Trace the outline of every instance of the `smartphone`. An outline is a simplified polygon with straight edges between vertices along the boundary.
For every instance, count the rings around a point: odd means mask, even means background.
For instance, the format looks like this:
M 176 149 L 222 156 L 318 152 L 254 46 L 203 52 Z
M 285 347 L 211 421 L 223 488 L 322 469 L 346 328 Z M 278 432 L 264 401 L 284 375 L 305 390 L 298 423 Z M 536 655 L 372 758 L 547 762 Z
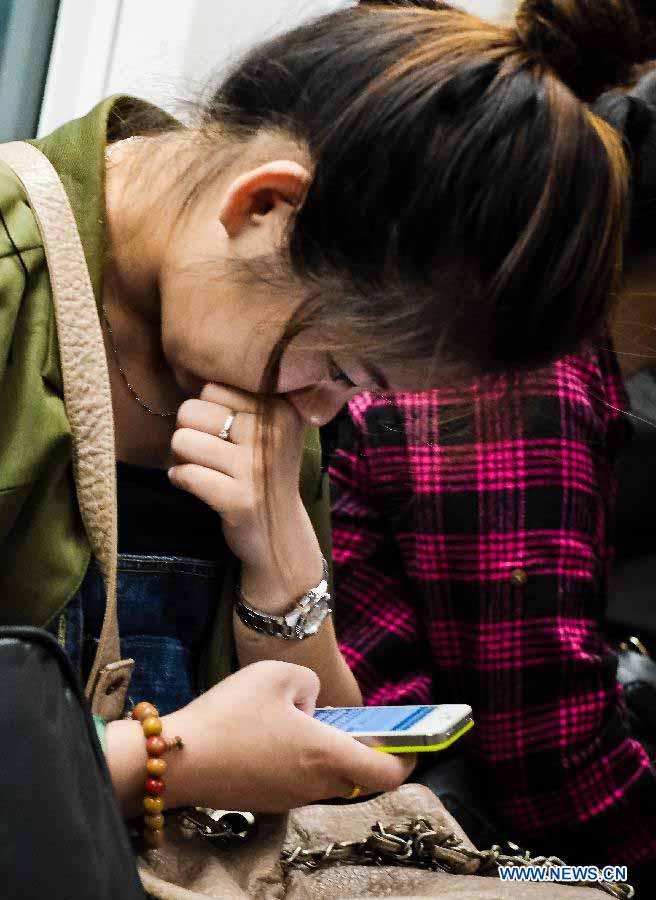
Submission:
M 314 715 L 316 719 L 344 731 L 366 745 L 385 752 L 402 753 L 433 752 L 446 749 L 473 727 L 472 708 L 463 704 L 444 704 L 442 705 L 377 706 L 346 708 L 327 707 L 317 709 Z

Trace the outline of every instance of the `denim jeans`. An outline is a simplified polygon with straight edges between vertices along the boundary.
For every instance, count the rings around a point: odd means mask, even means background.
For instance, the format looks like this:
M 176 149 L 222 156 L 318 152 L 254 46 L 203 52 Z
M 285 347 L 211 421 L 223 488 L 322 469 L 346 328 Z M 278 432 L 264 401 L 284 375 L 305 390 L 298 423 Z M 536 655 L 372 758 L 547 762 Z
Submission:
M 135 666 L 126 703 L 127 711 L 143 699 L 152 702 L 163 716 L 189 703 L 198 693 L 197 673 L 200 654 L 207 640 L 214 619 L 220 584 L 221 564 L 213 562 L 170 556 L 120 554 L 118 558 L 117 598 L 122 658 L 134 658 Z M 90 670 L 99 638 L 105 606 L 105 593 L 101 574 L 96 562 L 92 561 L 79 591 L 51 628 L 84 680 Z

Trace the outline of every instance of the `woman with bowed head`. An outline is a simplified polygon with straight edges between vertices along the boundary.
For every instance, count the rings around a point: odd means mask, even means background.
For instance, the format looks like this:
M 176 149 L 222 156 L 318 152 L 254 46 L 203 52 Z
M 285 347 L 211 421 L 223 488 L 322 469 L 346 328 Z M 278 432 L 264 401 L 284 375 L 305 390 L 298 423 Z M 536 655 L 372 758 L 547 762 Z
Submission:
M 517 29 L 501 29 L 437 1 L 366 3 L 318 19 L 251 51 L 217 89 L 193 127 L 133 99 L 115 96 L 36 144 L 58 171 L 73 208 L 90 270 L 110 375 L 115 423 L 119 513 L 119 618 L 123 654 L 137 661 L 127 707 L 146 699 L 158 707 L 166 734 L 183 734 L 186 752 L 170 757 L 166 803 L 275 811 L 325 797 L 395 787 L 409 774 L 409 763 L 370 750 L 306 716 L 316 704 L 360 704 L 360 691 L 338 648 L 325 595 L 326 517 L 316 430 L 361 390 L 387 388 L 419 390 L 471 374 L 514 371 L 559 357 L 599 331 L 618 286 L 629 197 L 629 164 L 620 136 L 584 103 L 625 65 L 650 55 L 655 22 L 650 3 L 526 2 Z M 3 622 L 43 625 L 55 633 L 84 677 L 88 673 L 104 612 L 102 582 L 78 513 L 48 273 L 41 235 L 18 178 L 5 164 L 0 167 L 0 398 L 4 423 L 0 440 L 0 605 Z M 139 721 L 113 721 L 104 733 L 109 768 L 126 814 L 140 807 L 146 751 Z M 623 41 L 598 48 L 608 63 L 602 79 L 577 66 L 597 14 L 617 24 Z M 300 640 L 283 640 L 285 622 L 312 593 L 314 614 Z M 570 23 L 562 71 L 550 32 L 540 25 L 547 16 Z

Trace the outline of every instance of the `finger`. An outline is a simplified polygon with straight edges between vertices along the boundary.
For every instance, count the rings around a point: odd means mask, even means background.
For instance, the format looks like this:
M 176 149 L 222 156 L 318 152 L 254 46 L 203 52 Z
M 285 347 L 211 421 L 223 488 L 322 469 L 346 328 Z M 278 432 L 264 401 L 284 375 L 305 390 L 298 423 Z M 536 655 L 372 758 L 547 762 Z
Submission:
M 215 383 L 208 383 L 202 390 L 200 396 L 201 400 L 220 405 L 234 411 L 254 414 L 258 412 L 259 406 L 258 398 L 252 394 L 230 387 Z
M 291 665 L 287 674 L 288 682 L 289 698 L 296 708 L 309 716 L 313 716 L 316 708 L 316 703 L 320 689 L 320 679 L 313 670 L 303 666 Z
M 224 428 L 229 415 L 233 413 L 235 417 L 231 427 L 228 442 L 238 444 L 253 443 L 255 434 L 256 420 L 252 414 L 241 411 L 234 411 L 226 406 L 198 399 L 191 399 L 185 401 L 178 410 L 177 419 L 177 427 L 182 428 L 187 428 L 213 435 L 218 437 Z
M 209 468 L 193 464 L 180 464 L 169 469 L 169 479 L 173 485 L 187 491 L 206 503 L 222 516 L 228 518 L 230 513 L 242 506 L 244 502 L 242 490 L 236 480 L 225 474 Z
M 192 464 L 221 472 L 233 478 L 246 475 L 247 471 L 252 471 L 252 456 L 248 447 L 242 447 L 206 433 L 188 428 L 181 428 L 175 432 L 171 441 L 171 448 L 177 459 L 183 464 Z
M 392 790 L 401 785 L 414 769 L 416 759 L 413 754 L 404 754 L 394 755 L 370 748 L 330 726 L 318 722 L 316 723 L 336 733 L 336 743 L 335 748 L 338 753 L 339 767 L 335 774 L 351 784 L 365 787 L 368 792 L 387 791 Z

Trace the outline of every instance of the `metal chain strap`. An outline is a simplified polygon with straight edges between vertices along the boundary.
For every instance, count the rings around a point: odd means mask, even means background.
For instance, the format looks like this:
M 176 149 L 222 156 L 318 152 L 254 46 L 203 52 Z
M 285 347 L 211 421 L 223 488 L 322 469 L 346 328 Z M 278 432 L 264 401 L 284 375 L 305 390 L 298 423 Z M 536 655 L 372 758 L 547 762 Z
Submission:
M 410 823 L 384 827 L 380 821 L 372 826 L 371 833 L 364 841 L 333 842 L 323 847 L 306 848 L 299 846 L 292 851 L 283 851 L 281 861 L 284 868 L 301 867 L 314 869 L 330 864 L 385 865 L 410 866 L 434 870 L 440 869 L 453 874 L 473 874 L 497 877 L 500 864 L 518 867 L 538 866 L 543 867 L 559 867 L 565 865 L 558 857 L 530 856 L 529 851 L 519 851 L 516 855 L 505 853 L 496 845 L 485 851 L 471 850 L 445 826 L 432 826 L 428 820 L 419 818 Z M 635 895 L 634 887 L 626 883 L 578 881 L 569 883 L 598 889 L 619 900 L 631 900 Z M 470 864 L 473 860 L 477 865 L 472 873 Z
M 427 819 L 419 818 L 409 823 L 384 827 L 380 821 L 371 827 L 371 833 L 365 840 L 336 842 L 320 847 L 307 847 L 297 846 L 294 850 L 281 852 L 281 862 L 284 869 L 297 868 L 315 869 L 332 864 L 349 864 L 379 866 L 402 866 L 444 871 L 454 874 L 475 874 L 481 876 L 498 877 L 499 866 L 505 865 L 517 867 L 560 867 L 566 864 L 557 857 L 534 856 L 511 845 L 512 853 L 505 852 L 496 844 L 486 851 L 471 850 L 446 826 L 432 826 Z M 179 820 L 183 827 L 190 828 L 217 846 L 231 847 L 246 842 L 253 832 L 255 822 L 253 814 L 201 808 L 187 808 L 179 812 Z M 595 888 L 618 900 L 632 900 L 636 894 L 631 884 L 616 882 L 595 882 L 577 881 L 568 884 Z

